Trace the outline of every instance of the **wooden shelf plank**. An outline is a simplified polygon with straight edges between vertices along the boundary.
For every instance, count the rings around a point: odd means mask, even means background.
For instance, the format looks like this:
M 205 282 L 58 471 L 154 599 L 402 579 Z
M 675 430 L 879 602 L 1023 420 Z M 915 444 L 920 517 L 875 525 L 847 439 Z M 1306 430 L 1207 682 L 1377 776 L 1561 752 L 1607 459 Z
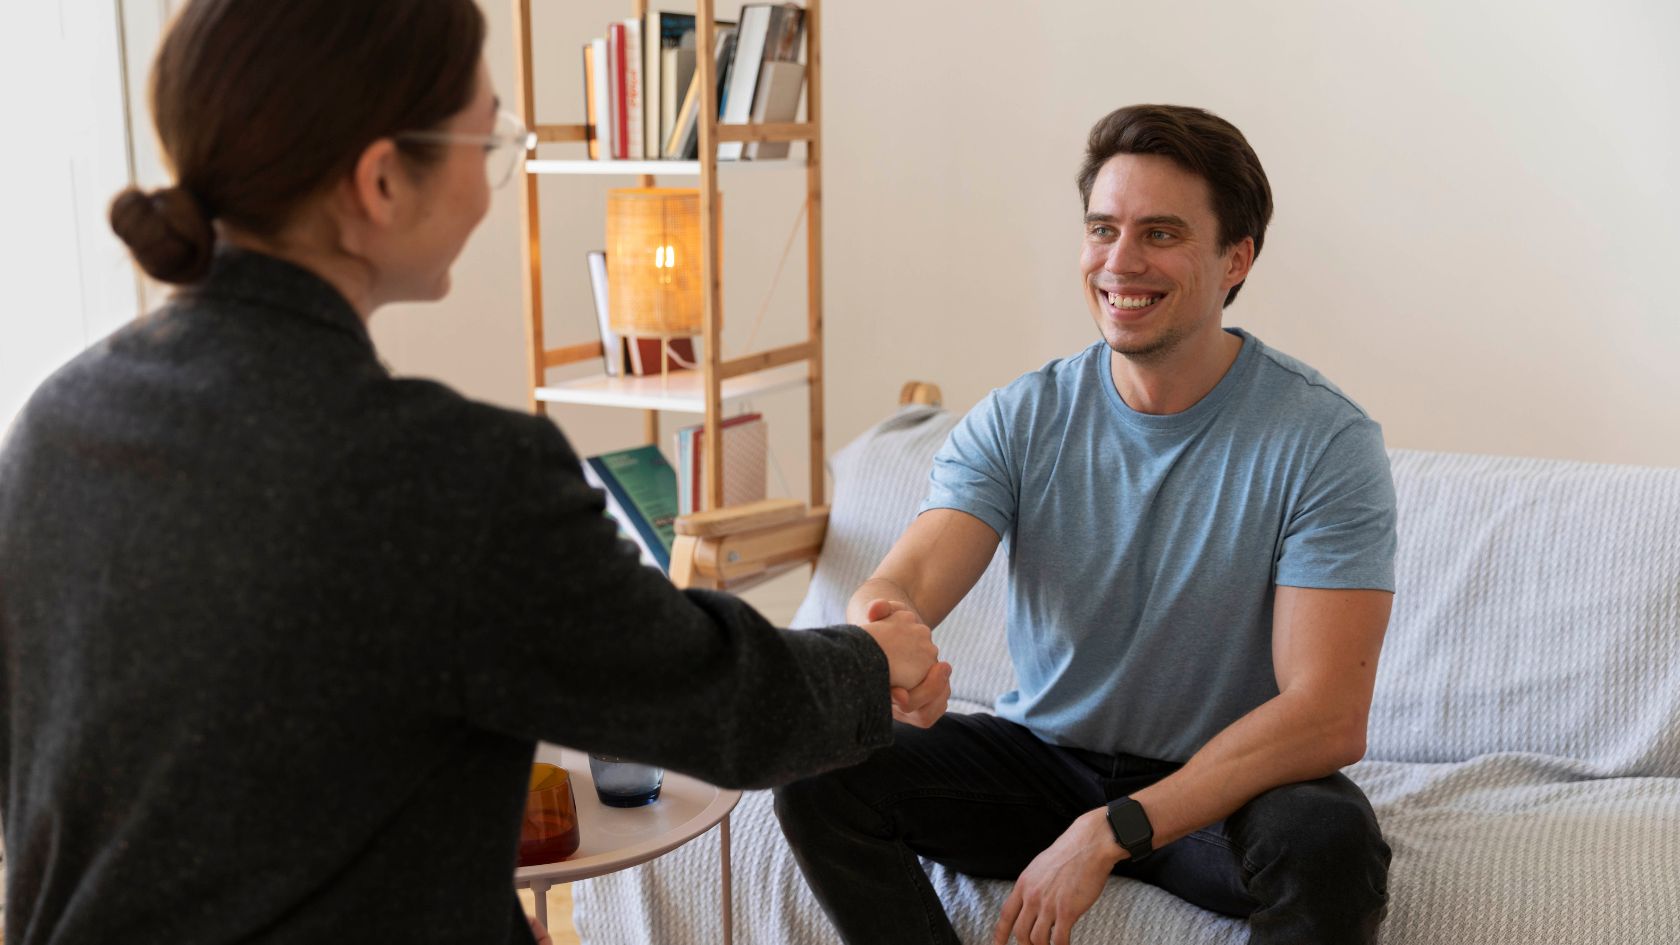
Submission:
M 545 143 L 582 142 L 588 140 L 588 126 L 584 124 L 571 124 L 567 125 L 538 125 L 530 129 L 537 134 L 539 142 Z
M 703 377 L 698 371 L 671 371 L 667 377 L 658 375 L 613 377 L 599 374 L 538 388 L 535 392 L 536 399 L 543 402 L 644 409 L 699 414 L 706 413 Z M 782 390 L 803 387 L 808 383 L 806 364 L 792 364 L 726 380 L 723 384 L 722 399 L 725 406 L 739 400 Z
M 815 139 L 818 133 L 814 125 L 800 122 L 739 124 L 721 124 L 717 126 L 719 141 L 760 142 L 786 142 L 807 141 Z
M 815 350 L 813 344 L 805 343 L 785 347 L 742 357 L 721 363 L 718 367 L 719 372 L 725 380 L 810 358 Z

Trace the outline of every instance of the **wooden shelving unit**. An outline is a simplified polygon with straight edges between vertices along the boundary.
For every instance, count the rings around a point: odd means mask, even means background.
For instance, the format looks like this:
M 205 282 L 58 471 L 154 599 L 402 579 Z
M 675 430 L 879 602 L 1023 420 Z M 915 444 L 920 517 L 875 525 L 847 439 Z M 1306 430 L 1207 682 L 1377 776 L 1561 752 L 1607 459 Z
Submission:
M 698 161 L 573 160 L 547 156 L 527 160 L 521 194 L 525 306 L 532 410 L 543 414 L 551 402 L 643 410 L 646 438 L 658 443 L 658 410 L 703 414 L 706 426 L 703 454 L 708 467 L 708 498 L 712 509 L 722 508 L 720 428 L 726 406 L 738 399 L 800 386 L 807 388 L 810 444 L 810 505 L 825 503 L 822 340 L 821 59 L 820 0 L 805 0 L 806 122 L 747 125 L 718 124 L 715 64 L 712 55 L 697 55 L 696 67 L 704 97 L 700 110 Z M 611 377 L 602 374 L 549 385 L 548 370 L 603 357 L 600 341 L 550 347 L 545 338 L 542 299 L 542 266 L 538 181 L 547 174 L 636 176 L 642 186 L 653 186 L 655 176 L 697 176 L 701 202 L 703 314 L 699 370 L 672 372 L 669 376 Z M 717 145 L 729 141 L 782 141 L 806 143 L 807 338 L 801 343 L 724 359 L 721 340 L 722 295 Z M 537 121 L 533 89 L 532 0 L 514 0 L 516 70 L 515 107 L 541 145 L 567 145 L 576 150 L 587 140 L 585 124 L 541 124 Z M 697 50 L 714 49 L 715 17 L 713 0 L 698 0 L 696 12 Z M 788 166 L 792 159 L 741 163 L 742 167 Z M 648 0 L 632 0 L 633 16 L 645 18 Z

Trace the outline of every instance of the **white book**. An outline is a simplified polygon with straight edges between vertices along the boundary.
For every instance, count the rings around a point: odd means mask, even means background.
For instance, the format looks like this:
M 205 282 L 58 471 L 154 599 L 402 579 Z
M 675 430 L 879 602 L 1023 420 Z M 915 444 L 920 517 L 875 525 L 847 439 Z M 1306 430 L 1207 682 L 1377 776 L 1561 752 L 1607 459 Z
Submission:
M 594 303 L 596 309 L 599 336 L 604 350 L 604 364 L 606 373 L 610 376 L 621 376 L 624 372 L 624 346 L 622 337 L 613 331 L 610 324 L 609 290 L 605 251 L 592 251 L 586 254 Z
M 608 80 L 610 75 L 607 42 L 606 38 L 597 38 L 589 44 L 596 80 L 593 87 L 594 97 L 594 112 L 597 117 L 597 138 L 599 145 L 597 153 L 601 159 L 612 159 L 614 155 L 612 149 L 612 129 L 615 119 L 612 107 L 612 83 Z
M 642 24 L 640 19 L 632 18 L 624 21 L 624 85 L 626 124 L 625 135 L 628 148 L 628 160 L 641 160 L 644 156 L 644 98 L 646 91 L 642 86 L 643 63 Z
M 763 60 L 771 18 L 771 6 L 754 4 L 743 7 L 734 56 L 720 119 L 721 124 L 745 124 L 750 120 L 755 88 Z M 739 160 L 743 153 L 743 142 L 723 142 L 718 145 L 718 160 Z
M 680 102 L 678 96 L 686 91 L 686 86 L 679 87 L 679 50 L 675 48 L 664 48 L 661 53 L 661 61 L 659 103 L 659 121 L 649 128 L 649 154 L 658 156 L 670 134 Z
M 676 118 L 697 67 L 696 47 L 697 35 L 691 31 L 684 35 L 677 49 L 675 81 L 675 95 L 662 105 L 662 109 L 669 112 L 665 117 L 664 134 L 667 139 L 676 123 Z
M 804 82 L 805 67 L 802 63 L 772 61 L 764 63 L 757 86 L 751 120 L 753 124 L 791 122 L 796 118 Z M 785 159 L 789 156 L 790 142 L 748 142 L 742 157 L 747 160 Z

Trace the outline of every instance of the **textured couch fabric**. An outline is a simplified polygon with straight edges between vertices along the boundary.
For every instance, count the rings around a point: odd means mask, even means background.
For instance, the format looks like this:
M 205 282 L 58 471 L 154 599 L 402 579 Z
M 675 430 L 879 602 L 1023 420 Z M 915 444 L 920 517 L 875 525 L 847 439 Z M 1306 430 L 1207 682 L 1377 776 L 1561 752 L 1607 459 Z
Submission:
M 1399 592 L 1379 671 L 1366 759 L 1347 771 L 1369 794 L 1395 855 L 1384 943 L 1401 945 L 1485 943 L 1647 945 L 1680 941 L 1680 471 L 1395 450 L 1390 453 L 1399 496 Z M 841 619 L 845 602 L 903 530 L 924 494 L 931 458 L 958 417 L 932 408 L 910 406 L 862 436 L 833 458 L 834 502 L 829 534 L 796 626 L 825 625 Z M 713 941 L 718 937 L 718 840 L 712 834 L 649 865 L 580 884 L 574 889 L 577 927 L 590 945 Z M 732 818 L 737 943 L 832 943 L 834 934 L 801 879 L 771 814 L 768 793 L 748 794 Z M 1003 642 L 1007 561 L 1001 552 L 979 584 L 935 634 L 955 668 L 953 711 L 984 711 L 1013 681 Z M 1116 878 L 1075 932 L 1083 941 L 1237 943 L 1248 939 L 1242 922 L 1207 913 L 1145 884 Z M 929 864 L 934 884 L 964 941 L 986 942 L 1010 884 L 974 879 Z

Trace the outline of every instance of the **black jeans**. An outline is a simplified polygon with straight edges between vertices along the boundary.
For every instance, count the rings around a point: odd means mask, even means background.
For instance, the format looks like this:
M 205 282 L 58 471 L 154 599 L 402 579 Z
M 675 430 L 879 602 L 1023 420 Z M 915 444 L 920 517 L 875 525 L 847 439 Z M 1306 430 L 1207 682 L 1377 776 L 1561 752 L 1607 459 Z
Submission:
M 957 939 L 917 855 L 967 874 L 1012 881 L 1081 814 L 1155 782 L 1180 767 L 1173 763 L 1064 748 L 1043 743 L 1023 727 L 988 715 L 947 715 L 928 730 L 895 724 L 895 742 L 858 765 L 790 784 L 775 793 L 776 814 L 805 877 L 844 941 L 855 944 L 956 943 Z M 1148 882 L 1210 911 L 1248 919 L 1254 943 L 1373 943 L 1386 903 L 1386 878 L 1390 855 L 1367 799 L 1351 781 L 1339 774 L 1321 780 L 1279 787 L 1261 794 L 1225 820 L 1163 847 L 1141 862 L 1121 861 L 1114 873 Z

